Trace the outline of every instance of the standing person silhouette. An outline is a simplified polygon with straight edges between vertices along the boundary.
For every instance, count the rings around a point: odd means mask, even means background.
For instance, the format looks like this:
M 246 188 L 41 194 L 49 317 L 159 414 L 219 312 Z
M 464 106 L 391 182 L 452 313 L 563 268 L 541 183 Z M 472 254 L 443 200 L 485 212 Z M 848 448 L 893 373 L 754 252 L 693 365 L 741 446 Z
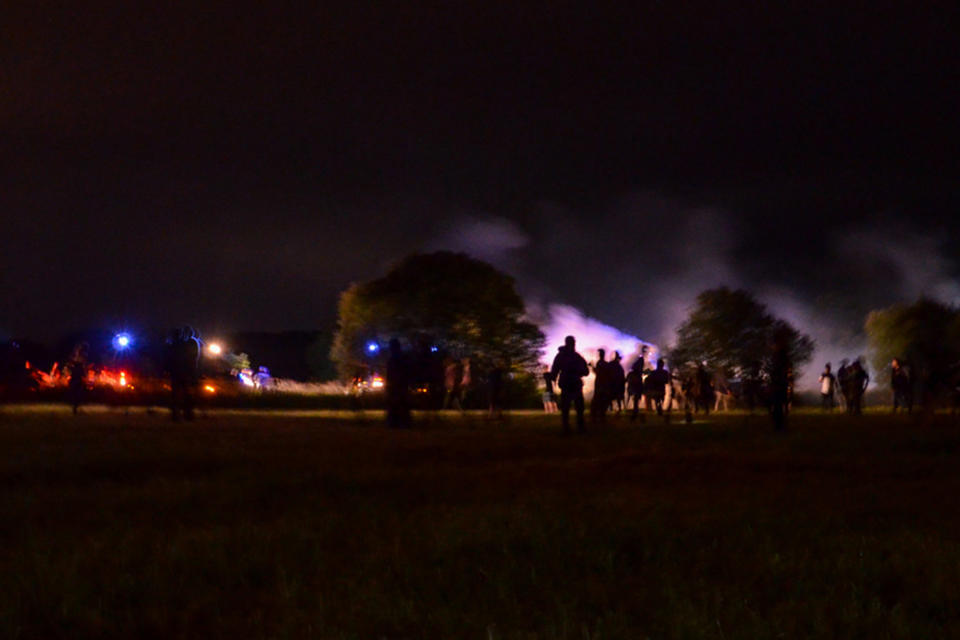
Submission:
M 564 346 L 555 357 L 551 371 L 561 391 L 560 402 L 560 411 L 564 435 L 570 434 L 569 415 L 571 404 L 574 405 L 577 415 L 577 427 L 579 432 L 585 432 L 583 386 L 583 378 L 590 373 L 585 359 L 576 350 L 574 336 L 566 336 Z
M 656 369 L 649 374 L 644 382 L 644 392 L 648 399 L 652 400 L 658 415 L 664 415 L 664 403 L 666 395 L 666 388 L 672 384 L 672 378 L 670 373 L 665 367 L 665 362 L 661 357 L 657 361 Z M 667 418 L 669 421 L 669 412 L 670 408 L 668 405 L 667 410 Z
M 89 361 L 88 344 L 84 341 L 75 346 L 68 364 L 70 374 L 69 381 L 69 393 L 71 401 L 73 414 L 77 415 L 86 395 L 89 366 Z
M 896 413 L 898 409 L 904 410 L 908 413 L 912 412 L 913 399 L 912 388 L 912 383 L 908 367 L 903 364 L 899 358 L 893 358 L 891 365 L 891 371 L 890 376 L 893 395 L 893 412 Z
M 594 367 L 595 376 L 593 397 L 590 406 L 591 420 L 595 422 L 605 421 L 606 412 L 611 400 L 610 396 L 611 380 L 611 370 L 609 367 L 610 363 L 605 360 L 605 349 L 601 348 L 598 351 L 598 359 Z
M 786 420 L 789 407 L 789 394 L 791 363 L 787 346 L 787 339 L 781 335 L 777 335 L 774 340 L 770 364 L 770 390 L 771 414 L 775 431 L 783 433 L 786 429 Z
M 644 360 L 639 357 L 633 364 L 626 378 L 628 401 L 628 406 L 632 400 L 631 420 L 635 420 L 639 414 L 643 391 L 643 374 Z
M 191 326 L 186 325 L 181 328 L 173 330 L 167 347 L 166 360 L 166 367 L 170 376 L 171 392 L 171 419 L 178 422 L 181 416 L 187 420 L 192 420 L 194 416 L 194 406 L 195 390 L 199 383 L 199 363 L 201 352 L 200 345 Z
M 389 355 L 386 370 L 386 387 L 387 409 L 386 417 L 388 426 L 394 428 L 408 428 L 412 426 L 412 420 L 409 402 L 409 390 L 411 374 L 410 365 L 398 339 L 393 337 L 389 343 Z
M 624 369 L 621 360 L 621 356 L 619 352 L 615 350 L 613 359 L 608 364 L 608 368 L 610 372 L 610 400 L 611 404 L 610 409 L 615 409 L 618 415 L 624 410 L 624 395 L 626 380 Z
M 848 359 L 842 359 L 836 375 L 836 381 L 840 391 L 839 397 L 842 404 L 842 409 L 848 413 L 852 412 L 850 383 L 851 369 L 848 365 Z

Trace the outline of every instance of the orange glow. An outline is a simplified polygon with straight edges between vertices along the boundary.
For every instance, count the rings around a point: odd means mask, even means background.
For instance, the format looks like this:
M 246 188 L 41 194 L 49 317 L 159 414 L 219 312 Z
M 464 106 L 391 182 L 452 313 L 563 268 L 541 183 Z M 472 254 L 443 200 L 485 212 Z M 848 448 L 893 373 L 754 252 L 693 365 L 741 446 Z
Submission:
M 211 393 L 211 394 L 216 392 L 216 388 L 214 386 L 210 385 L 206 385 L 205 384 L 204 389 L 207 393 Z

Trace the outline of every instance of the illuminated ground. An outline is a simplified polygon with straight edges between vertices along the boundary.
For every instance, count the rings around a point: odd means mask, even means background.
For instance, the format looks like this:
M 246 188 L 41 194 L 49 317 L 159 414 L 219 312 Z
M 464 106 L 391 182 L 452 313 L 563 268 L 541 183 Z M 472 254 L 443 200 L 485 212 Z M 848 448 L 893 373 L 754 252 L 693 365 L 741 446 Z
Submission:
M 614 423 L 604 431 L 567 439 L 559 436 L 555 418 L 514 414 L 506 425 L 450 415 L 434 417 L 413 432 L 387 432 L 372 413 L 360 419 L 346 413 L 216 413 L 190 424 L 173 425 L 164 414 L 94 410 L 76 420 L 64 410 L 0 408 L 0 637 L 257 638 L 635 638 L 958 637 L 960 633 L 960 430 L 944 416 L 932 425 L 874 414 L 858 420 L 809 414 L 794 415 L 791 434 L 776 437 L 763 418 L 734 415 L 688 425 Z

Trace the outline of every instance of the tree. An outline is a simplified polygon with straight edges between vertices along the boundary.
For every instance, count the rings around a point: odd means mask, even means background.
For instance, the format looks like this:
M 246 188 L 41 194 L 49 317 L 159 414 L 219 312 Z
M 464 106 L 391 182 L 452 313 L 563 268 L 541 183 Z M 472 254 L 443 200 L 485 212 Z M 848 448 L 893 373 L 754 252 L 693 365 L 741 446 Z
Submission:
M 677 344 L 668 354 L 674 369 L 690 368 L 704 362 L 712 369 L 728 377 L 751 377 L 769 369 L 774 340 L 783 340 L 787 347 L 787 354 L 795 370 L 811 359 L 814 343 L 810 337 L 801 333 L 786 321 L 775 317 L 747 291 L 722 287 L 701 292 L 697 297 L 695 306 L 688 317 L 677 329 Z
M 870 312 L 865 323 L 872 363 L 876 370 L 887 376 L 891 362 L 895 358 L 902 360 L 910 367 L 916 383 L 929 401 L 929 394 L 943 394 L 956 374 L 957 364 L 960 360 L 960 310 L 925 297 L 912 304 L 900 304 Z
M 537 326 L 526 320 L 524 303 L 516 291 L 513 279 L 486 263 L 459 253 L 437 252 L 428 254 L 415 254 L 403 260 L 382 277 L 365 283 L 351 285 L 340 297 L 338 309 L 338 327 L 330 353 L 343 377 L 348 377 L 360 367 L 367 365 L 375 353 L 393 337 L 400 338 L 408 347 L 419 348 L 425 345 L 454 357 L 469 357 L 482 366 L 495 363 L 521 369 L 531 369 L 537 364 L 545 339 Z

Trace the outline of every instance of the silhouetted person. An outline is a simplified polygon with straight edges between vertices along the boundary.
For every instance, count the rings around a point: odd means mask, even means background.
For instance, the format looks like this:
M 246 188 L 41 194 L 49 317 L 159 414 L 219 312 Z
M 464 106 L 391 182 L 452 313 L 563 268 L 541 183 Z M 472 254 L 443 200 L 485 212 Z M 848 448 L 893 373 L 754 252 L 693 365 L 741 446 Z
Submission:
M 771 357 L 769 376 L 770 408 L 775 431 L 785 432 L 789 401 L 790 378 L 792 366 L 789 357 L 786 338 L 779 336 L 774 339 L 773 350 Z
M 462 406 L 460 402 L 462 373 L 458 360 L 450 359 L 445 366 L 444 371 L 444 381 L 445 395 L 443 409 L 455 408 L 462 411 Z
M 699 411 L 701 409 L 708 415 L 715 399 L 715 392 L 712 381 L 712 376 L 703 363 L 698 365 L 695 375 L 695 410 Z
M 199 383 L 200 346 L 191 327 L 185 326 L 181 328 L 173 330 L 167 347 L 166 360 L 166 368 L 170 376 L 171 394 L 171 418 L 175 421 L 179 421 L 181 417 L 191 421 L 194 416 L 194 406 L 196 389 Z
M 741 393 L 751 416 L 754 410 L 762 401 L 763 389 L 761 371 L 761 365 L 757 362 L 753 362 L 749 366 L 742 374 Z
M 504 381 L 506 374 L 507 367 L 501 362 L 497 362 L 489 371 L 487 377 L 487 382 L 489 401 L 489 407 L 488 418 L 502 420 L 504 409 Z
M 851 372 L 847 359 L 842 359 L 836 376 L 841 398 L 843 405 L 843 409 L 848 413 L 852 412 L 850 377 Z
M 628 404 L 632 401 L 632 408 L 631 421 L 637 418 L 642 401 L 643 389 L 643 369 L 644 363 L 643 359 L 638 359 L 632 365 L 630 371 L 626 376 L 626 383 L 628 400 Z
M 825 366 L 824 370 L 819 377 L 821 400 L 823 410 L 828 411 L 832 411 L 835 403 L 835 393 L 836 379 L 831 370 L 831 363 L 827 362 Z
M 609 394 L 611 402 L 611 410 L 616 409 L 618 414 L 623 411 L 624 405 L 624 392 L 626 380 L 624 371 L 621 360 L 621 354 L 615 350 L 613 359 L 607 365 L 610 373 Z
M 610 363 L 605 360 L 605 350 L 601 348 L 598 351 L 598 358 L 594 368 L 595 376 L 593 397 L 590 404 L 591 418 L 594 422 L 603 421 L 605 418 L 607 409 L 612 399 L 610 398 L 611 378 L 611 371 L 609 367 Z
M 895 414 L 898 408 L 905 409 L 908 413 L 912 413 L 913 398 L 912 381 L 908 367 L 902 364 L 898 358 L 893 358 L 891 365 L 891 384 L 893 395 L 893 411 Z
M 561 391 L 560 400 L 560 409 L 563 428 L 565 434 L 569 434 L 570 430 L 569 419 L 570 405 L 574 405 L 577 415 L 577 426 L 580 433 L 585 430 L 584 418 L 583 377 L 589 375 L 588 365 L 583 357 L 575 351 L 575 338 L 567 335 L 564 347 L 559 351 L 554 360 L 551 370 Z
M 70 400 L 72 407 L 72 411 L 75 416 L 78 412 L 80 407 L 84 402 L 87 390 L 87 383 L 89 368 L 89 359 L 88 346 L 86 342 L 81 342 L 75 346 L 68 365 L 70 373 L 68 384 Z
M 665 367 L 665 361 L 661 358 L 657 360 L 656 369 L 649 373 L 644 383 L 644 392 L 648 399 L 652 401 L 658 415 L 664 415 L 664 403 L 667 387 L 671 385 L 672 381 L 670 373 Z
M 411 366 L 397 338 L 392 338 L 389 343 L 389 354 L 386 367 L 386 378 L 385 382 L 387 406 L 386 417 L 388 426 L 394 428 L 408 428 L 412 426 L 412 420 L 409 399 L 409 390 L 411 374 Z
M 864 395 L 869 383 L 869 376 L 862 364 L 859 358 L 850 366 L 848 385 L 850 389 L 850 398 L 852 413 L 856 415 L 861 415 L 862 413 Z

